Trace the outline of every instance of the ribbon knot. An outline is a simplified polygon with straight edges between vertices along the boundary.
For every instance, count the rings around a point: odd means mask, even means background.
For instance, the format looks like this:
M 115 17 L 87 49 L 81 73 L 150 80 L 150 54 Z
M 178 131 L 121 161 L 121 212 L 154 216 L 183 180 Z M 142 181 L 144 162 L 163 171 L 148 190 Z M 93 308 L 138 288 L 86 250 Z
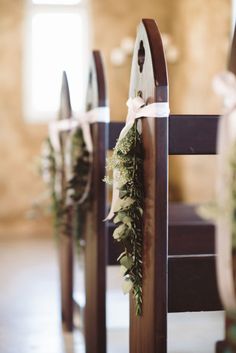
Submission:
M 49 125 L 49 137 L 55 152 L 56 165 L 58 166 L 58 172 L 56 175 L 56 182 L 55 188 L 60 196 L 62 193 L 61 181 L 62 159 L 62 153 L 64 153 L 64 162 L 66 181 L 68 182 L 72 177 L 72 168 L 73 168 L 71 155 L 72 141 L 72 137 L 78 128 L 81 128 L 86 148 L 89 153 L 91 162 L 92 164 L 93 143 L 90 128 L 90 124 L 97 122 L 102 122 L 107 123 L 110 119 L 110 113 L 108 107 L 98 107 L 84 113 L 73 114 L 70 118 L 56 121 L 52 121 Z M 60 137 L 60 132 L 66 132 L 69 134 L 64 147 L 64 151 L 61 150 Z M 90 188 L 91 178 L 91 169 L 90 171 L 87 184 L 85 189 L 86 191 L 78 203 L 82 203 L 84 199 L 86 194 L 88 194 Z M 66 202 L 68 205 L 71 202 L 70 193 L 71 192 L 67 192 L 68 196 Z
M 145 104 L 144 100 L 140 97 L 136 97 L 135 99 L 129 98 L 126 104 L 128 107 L 128 115 L 127 113 L 126 123 L 131 122 L 131 123 L 135 121 L 135 120 L 138 115 L 140 108 L 144 106 Z

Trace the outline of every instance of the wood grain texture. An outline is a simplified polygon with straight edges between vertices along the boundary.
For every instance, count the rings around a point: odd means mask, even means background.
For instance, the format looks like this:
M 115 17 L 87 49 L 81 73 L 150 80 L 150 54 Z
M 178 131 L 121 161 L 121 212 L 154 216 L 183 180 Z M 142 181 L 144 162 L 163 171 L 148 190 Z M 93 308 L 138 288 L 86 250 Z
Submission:
M 144 155 L 144 181 L 145 197 L 144 204 L 143 247 L 143 312 L 141 317 L 137 317 L 135 311 L 135 305 L 131 295 L 130 324 L 130 353 L 137 353 L 156 352 L 166 353 L 167 315 L 167 208 L 168 195 L 167 191 L 168 183 L 167 161 L 168 153 L 168 117 L 157 119 L 151 118 L 142 120 Z M 132 65 L 130 88 L 130 96 L 134 97 L 139 91 L 146 102 L 168 101 L 168 85 L 164 54 L 160 34 L 154 21 L 150 20 L 143 20 L 138 30 Z M 145 53 L 141 59 L 139 56 L 139 48 L 143 45 Z M 140 70 L 140 60 L 144 61 Z
M 106 353 L 106 274 L 107 252 L 106 248 L 107 244 L 107 227 L 104 221 L 106 214 L 106 186 L 103 180 L 105 173 L 105 166 L 106 152 L 108 148 L 108 123 L 93 123 L 91 127 L 92 137 L 94 149 L 93 156 L 93 168 L 91 198 L 91 208 L 86 217 L 85 248 L 85 278 L 86 296 L 85 319 L 85 337 L 86 353 Z M 104 107 L 107 103 L 105 77 L 101 55 L 98 51 L 94 51 L 92 57 L 92 64 L 90 74 L 87 101 L 87 108 L 92 109 L 96 107 Z
M 59 237 L 59 251 L 60 271 L 61 293 L 61 300 L 62 320 L 64 329 L 69 332 L 73 330 L 73 250 L 72 225 L 73 210 L 71 206 L 67 208 L 65 218 L 65 227 L 63 224 L 63 231 L 60 232 Z M 72 110 L 71 105 L 69 87 L 66 72 L 63 72 L 62 81 L 60 101 L 60 107 L 58 117 L 59 120 L 68 119 L 71 117 Z M 65 202 L 66 194 L 65 165 L 64 160 L 64 147 L 65 143 L 64 141 L 67 133 L 60 133 L 60 141 L 62 157 L 61 182 L 62 194 L 62 198 Z
M 213 310 L 217 310 L 222 308 L 219 298 L 215 271 L 214 226 L 202 220 L 196 215 L 191 214 L 191 206 L 182 210 L 185 215 L 185 222 L 181 221 L 181 214 L 177 214 L 178 209 L 169 217 L 176 221 L 168 224 L 168 171 L 167 162 L 169 154 L 216 154 L 216 139 L 218 116 L 190 116 L 173 116 L 169 118 L 153 119 L 142 119 L 143 135 L 143 142 L 145 154 L 144 165 L 144 179 L 145 199 L 144 203 L 143 258 L 143 314 L 140 318 L 135 315 L 134 304 L 131 298 L 130 353 L 165 353 L 167 349 L 167 312 Z M 165 60 L 160 35 L 154 20 L 143 20 L 138 32 L 134 53 L 131 76 L 130 96 L 141 95 L 148 102 L 168 101 L 168 86 Z M 172 241 L 168 248 L 168 230 L 172 231 Z M 208 238 L 205 243 L 204 234 Z M 179 242 L 175 241 L 179 236 Z
M 216 278 L 215 261 L 215 255 L 182 256 L 169 256 L 168 263 L 168 312 L 205 311 L 211 311 L 222 310 L 222 305 L 219 297 Z

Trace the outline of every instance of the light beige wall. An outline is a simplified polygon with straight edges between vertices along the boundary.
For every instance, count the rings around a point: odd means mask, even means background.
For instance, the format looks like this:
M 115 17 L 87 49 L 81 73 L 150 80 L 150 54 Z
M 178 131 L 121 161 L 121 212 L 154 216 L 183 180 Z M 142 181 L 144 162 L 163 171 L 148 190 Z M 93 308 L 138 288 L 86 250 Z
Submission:
M 220 113 L 221 109 L 220 99 L 214 93 L 212 87 L 212 81 L 215 75 L 219 72 L 226 69 L 228 53 L 230 43 L 229 41 L 231 33 L 231 0 L 208 0 L 210 1 L 196 0 L 192 1 L 186 0 L 180 0 L 175 2 L 176 6 L 174 11 L 176 20 L 173 21 L 172 34 L 174 39 L 180 50 L 180 58 L 177 64 L 172 67 L 170 72 L 171 96 L 171 103 L 173 113 L 206 114 Z M 177 179 L 178 187 L 178 196 L 188 201 L 207 201 L 214 197 L 214 178 L 216 157 L 189 157 L 172 158 L 172 170 L 171 176 L 173 181 L 172 185 L 176 188 L 175 180 Z
M 42 220 L 31 221 L 26 219 L 26 213 L 31 207 L 33 200 L 39 196 L 44 188 L 40 179 L 35 172 L 33 165 L 35 158 L 39 152 L 41 141 L 46 132 L 46 128 L 41 126 L 29 125 L 25 123 L 22 114 L 22 48 L 23 40 L 22 34 L 23 8 L 23 0 L 0 0 L 0 162 L 0 236 L 19 235 L 25 236 L 36 233 L 40 234 L 46 231 L 45 224 Z
M 112 49 L 120 45 L 121 39 L 127 36 L 135 37 L 136 33 L 136 28 L 142 17 L 149 18 L 153 17 L 157 19 L 161 30 L 166 31 L 170 29 L 171 25 L 171 5 L 169 9 L 170 0 L 151 0 L 147 1 L 123 0 L 91 0 L 91 20 L 93 43 L 93 47 L 101 49 L 104 56 L 108 80 L 110 101 L 113 120 L 124 120 L 127 111 L 125 105 L 128 95 L 129 79 L 130 73 L 131 57 L 127 60 L 124 66 L 118 67 L 111 66 L 110 58 L 110 53 Z
M 227 47 L 230 25 L 230 8 L 231 0 L 151 0 L 147 1 L 133 0 L 90 0 L 92 32 L 94 47 L 99 48 L 103 51 L 109 79 L 109 88 L 111 104 L 112 118 L 116 120 L 123 120 L 126 114 L 126 108 L 125 104 L 128 94 L 128 87 L 130 68 L 130 58 L 123 67 L 114 68 L 110 63 L 109 56 L 111 49 L 119 45 L 122 38 L 128 35 L 135 36 L 136 27 L 142 17 L 152 17 L 157 18 L 161 31 L 170 33 L 178 46 L 180 53 L 180 60 L 175 64 L 169 65 L 170 77 L 171 109 L 176 113 L 190 112 L 195 113 L 211 113 L 217 111 L 217 102 L 211 91 L 210 83 L 214 74 L 225 67 Z M 42 139 L 46 132 L 46 126 L 30 125 L 25 123 L 22 114 L 22 47 L 23 41 L 22 28 L 24 0 L 0 0 L 0 158 L 1 162 L 0 171 L 0 235 L 15 235 L 46 234 L 50 233 L 50 223 L 41 219 L 31 221 L 26 219 L 25 215 L 32 203 L 45 189 L 40 179 L 33 170 L 33 161 L 39 152 Z M 172 178 L 171 191 L 178 198 L 193 199 L 198 196 L 203 199 L 210 197 L 212 193 L 212 180 L 214 176 L 214 170 L 212 161 L 203 162 L 200 158 L 189 161 L 185 158 L 171 163 Z M 209 172 L 211 176 L 210 183 L 205 183 L 205 176 Z M 181 188 L 185 184 L 185 189 Z
M 176 113 L 214 113 L 219 112 L 219 101 L 212 92 L 211 82 L 216 73 L 225 69 L 231 25 L 231 0 L 177 0 L 152 0 L 148 1 L 124 0 L 119 1 L 111 0 L 92 0 L 92 18 L 94 38 L 94 46 L 100 48 L 104 54 L 108 77 L 112 119 L 117 120 L 124 120 L 126 113 L 125 103 L 128 96 L 128 88 L 131 59 L 122 67 L 112 67 L 109 58 L 111 49 L 119 45 L 121 39 L 128 35 L 135 36 L 136 27 L 142 17 L 146 18 L 150 17 L 156 19 L 161 31 L 170 33 L 179 50 L 180 56 L 178 62 L 174 64 L 169 64 L 170 94 L 171 112 Z M 171 158 L 170 168 L 171 176 L 171 197 L 175 199 L 182 199 L 190 201 L 197 200 L 207 200 L 213 197 L 213 186 L 215 157 L 183 157 L 181 158 Z

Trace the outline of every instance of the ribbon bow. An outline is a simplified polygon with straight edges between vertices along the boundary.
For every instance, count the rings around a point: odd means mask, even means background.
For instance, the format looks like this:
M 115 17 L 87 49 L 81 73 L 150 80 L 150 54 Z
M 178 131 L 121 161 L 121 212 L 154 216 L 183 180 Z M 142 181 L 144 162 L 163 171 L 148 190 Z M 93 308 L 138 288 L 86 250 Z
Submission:
M 89 125 L 95 122 L 110 122 L 110 113 L 108 107 L 98 107 L 87 112 L 78 114 L 77 117 L 75 113 L 71 118 L 56 121 L 52 121 L 49 125 L 49 136 L 52 144 L 54 148 L 57 152 L 60 152 L 60 144 L 59 133 L 64 131 L 73 132 L 79 127 L 83 128 L 82 129 L 86 146 L 89 152 L 93 152 L 93 149 Z
M 134 98 L 129 98 L 126 104 L 127 104 L 128 108 L 128 112 L 125 126 L 121 131 L 117 143 L 124 138 L 130 129 L 133 125 L 136 119 L 143 117 L 161 118 L 165 118 L 169 116 L 169 102 L 159 102 L 153 103 L 146 105 L 144 100 L 140 97 L 136 97 Z M 117 205 L 119 201 L 119 192 L 118 187 L 119 175 L 118 171 L 114 168 L 113 175 L 113 180 L 112 201 L 110 211 L 108 215 L 105 220 L 109 220 L 113 218 L 116 211 Z M 141 123 L 138 126 L 139 131 L 141 132 Z
M 72 173 L 71 146 L 72 137 L 75 132 L 78 128 L 82 129 L 83 136 L 86 147 L 90 155 L 91 163 L 92 161 L 93 143 L 90 128 L 90 124 L 97 122 L 109 122 L 110 118 L 110 113 L 108 107 L 98 107 L 87 112 L 78 114 L 76 117 L 75 113 L 72 117 L 62 120 L 54 121 L 49 124 L 49 137 L 53 147 L 55 151 L 56 161 L 57 166 L 59 167 L 58 174 L 56 178 L 56 185 L 55 190 L 60 194 L 62 193 L 61 182 L 61 174 L 62 164 L 60 138 L 60 132 L 68 132 L 69 134 L 67 141 L 66 139 L 65 151 L 64 149 L 65 157 L 66 181 L 68 182 L 72 177 Z M 82 203 L 86 197 L 90 189 L 91 179 L 91 169 L 90 171 L 87 183 L 84 194 L 78 203 Z M 71 200 L 70 189 L 67 195 L 66 200 L 66 204 L 70 204 Z

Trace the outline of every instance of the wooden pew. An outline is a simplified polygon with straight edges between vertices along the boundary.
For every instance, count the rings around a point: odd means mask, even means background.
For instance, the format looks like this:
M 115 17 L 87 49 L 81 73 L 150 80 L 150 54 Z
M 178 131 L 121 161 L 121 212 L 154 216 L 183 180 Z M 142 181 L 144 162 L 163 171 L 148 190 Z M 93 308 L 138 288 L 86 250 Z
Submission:
M 130 329 L 130 353 L 165 353 L 167 349 L 167 312 L 173 312 L 218 310 L 222 308 L 217 289 L 215 269 L 214 225 L 199 218 L 196 214 L 194 207 L 186 205 L 169 204 L 168 197 L 168 156 L 173 154 L 177 155 L 216 154 L 216 135 L 218 116 L 180 116 L 170 115 L 159 119 L 151 118 L 142 118 L 143 134 L 143 141 L 145 157 L 144 164 L 144 181 L 145 195 L 144 205 L 143 258 L 143 313 L 141 317 L 136 316 L 132 297 L 131 296 Z M 143 100 L 153 102 L 168 102 L 168 77 L 161 37 L 155 21 L 151 20 L 143 20 L 139 28 L 134 52 L 130 85 L 130 97 L 134 97 L 136 92 L 141 92 Z M 142 71 L 139 67 L 142 62 Z
M 85 230 L 83 236 L 85 243 L 84 251 L 85 259 L 85 270 L 86 304 L 84 313 L 85 329 L 84 327 L 85 336 L 86 352 L 106 353 L 106 306 L 105 299 L 106 277 L 106 259 L 107 255 L 106 246 L 106 240 L 107 228 L 104 220 L 106 216 L 106 187 L 103 181 L 105 170 L 106 151 L 108 150 L 108 124 L 101 122 L 96 122 L 91 125 L 91 131 L 93 143 L 93 160 L 89 210 L 86 215 L 85 224 Z M 65 230 L 60 236 L 59 249 L 60 247 L 60 271 L 62 307 L 62 319 L 64 327 L 67 331 L 73 331 L 73 322 L 74 306 L 81 306 L 76 300 L 76 292 L 73 296 L 73 255 L 76 251 L 76 246 L 73 235 L 73 217 L 76 216 L 72 206 L 67 206 L 66 217 L 66 225 Z M 95 108 L 102 107 L 107 107 L 107 97 L 105 77 L 101 55 L 99 51 L 92 52 L 86 101 L 86 110 L 89 111 Z M 61 94 L 60 119 L 68 119 L 71 115 L 71 109 L 69 88 L 65 72 L 63 78 Z M 64 194 L 67 185 L 63 176 L 65 173 L 65 164 L 63 164 L 62 171 L 62 187 Z M 64 131 L 61 135 L 61 150 L 63 155 L 63 135 L 68 134 Z
M 173 204 L 168 205 L 168 155 L 175 155 L 216 154 L 216 136 L 218 116 L 181 115 L 173 115 L 161 119 L 143 119 L 143 138 L 146 155 L 152 156 L 145 162 L 149 169 L 148 174 L 150 185 L 144 185 L 147 192 L 145 203 L 144 226 L 144 281 L 143 285 L 144 295 L 143 314 L 141 318 L 136 317 L 133 304 L 131 308 L 130 352 L 165 352 L 167 341 L 167 312 L 210 310 L 222 309 L 217 290 L 214 264 L 215 260 L 214 237 L 214 225 L 202 219 L 197 215 L 193 206 Z M 112 223 L 108 224 L 109 237 L 106 241 L 106 228 L 101 221 L 105 216 L 106 210 L 101 205 L 105 204 L 106 191 L 100 182 L 104 173 L 105 151 L 113 147 L 121 129 L 124 124 L 111 122 L 109 126 L 109 142 L 107 138 L 107 127 L 99 123 L 92 127 L 94 144 L 101 148 L 99 156 L 95 155 L 94 160 L 100 159 L 100 163 L 95 166 L 98 170 L 94 175 L 95 194 L 92 214 L 88 215 L 87 224 L 94 224 L 91 238 L 86 231 L 86 309 L 85 313 L 86 331 L 86 352 L 106 352 L 105 297 L 105 264 L 115 264 L 120 251 L 111 236 L 114 227 Z M 142 75 L 139 71 L 139 46 L 135 48 L 131 80 L 131 93 L 138 89 L 145 99 L 152 97 L 153 101 L 166 101 L 168 97 L 168 82 L 163 50 L 159 33 L 153 20 L 143 20 L 137 42 L 143 41 L 145 52 Z M 149 85 L 146 93 L 142 86 L 147 72 Z M 100 105 L 106 104 L 106 100 L 101 93 Z M 103 80 L 97 75 L 98 88 Z M 95 58 L 95 69 L 101 71 L 101 65 L 97 66 Z M 89 109 L 94 106 L 90 100 Z M 106 251 L 108 245 L 108 258 L 106 258 Z M 100 180 L 96 177 L 96 173 L 101 176 Z M 196 131 L 202 132 L 196 135 Z M 147 222 L 147 213 L 149 217 Z
M 60 277 L 61 299 L 61 314 L 63 326 L 66 331 L 72 331 L 73 327 L 73 302 L 72 298 L 73 288 L 73 244 L 71 224 L 72 220 L 72 211 L 71 207 L 67 209 L 65 217 L 66 227 L 60 227 L 60 233 L 58 234 L 59 240 L 58 244 L 59 248 L 59 257 Z M 59 116 L 59 120 L 69 119 L 71 117 L 72 113 L 69 88 L 67 77 L 65 72 L 63 72 L 61 92 L 60 103 Z M 63 206 L 65 202 L 66 179 L 65 178 L 64 161 L 62 158 L 61 183 L 62 194 Z M 60 139 L 60 146 L 62 157 L 64 154 L 64 142 L 65 134 L 61 134 Z
M 218 310 L 222 308 L 218 294 L 216 282 L 215 265 L 214 224 L 200 218 L 197 214 L 194 205 L 168 204 L 168 155 L 203 155 L 216 153 L 216 137 L 218 116 L 182 115 L 173 115 L 160 119 L 143 119 L 143 139 L 146 155 L 150 158 L 145 160 L 145 170 L 149 170 L 144 180 L 149 181 L 145 185 L 146 194 L 144 220 L 144 248 L 143 317 L 136 317 L 133 300 L 131 299 L 130 353 L 159 352 L 166 353 L 167 337 L 167 312 Z M 159 32 L 154 21 L 150 20 L 143 20 L 136 44 L 132 69 L 130 95 L 134 97 L 134 92 L 141 91 L 145 100 L 151 97 L 151 101 L 168 101 L 168 82 L 163 49 Z M 111 236 L 115 228 L 113 222 L 108 222 L 108 240 L 102 238 L 103 243 L 102 248 L 108 247 L 107 265 L 116 265 L 120 249 Z M 109 137 L 108 150 L 113 148 L 124 124 L 119 122 L 109 122 Z M 138 63 L 144 58 L 139 58 L 139 45 L 142 39 L 146 54 L 141 75 Z M 97 301 L 106 298 L 103 284 L 96 293 L 98 297 Z M 93 353 L 97 352 L 95 345 L 89 352 Z M 105 339 L 105 334 L 100 326 L 100 333 Z M 93 330 L 88 341 L 93 339 Z M 196 131 L 202 132 L 196 135 Z
M 92 204 L 86 218 L 85 247 L 85 277 L 86 295 L 85 318 L 85 344 L 87 353 L 106 353 L 106 298 L 105 294 L 106 290 L 106 266 L 107 250 L 106 246 L 107 228 L 104 220 L 106 216 L 106 187 L 103 181 L 106 158 L 106 152 L 108 148 L 108 124 L 101 122 L 91 124 L 92 137 L 94 146 L 93 165 L 92 188 L 91 192 L 92 200 Z M 108 103 L 105 75 L 101 55 L 99 51 L 93 51 L 92 62 L 90 73 L 87 100 L 87 109 L 90 110 L 99 107 L 106 107 Z

